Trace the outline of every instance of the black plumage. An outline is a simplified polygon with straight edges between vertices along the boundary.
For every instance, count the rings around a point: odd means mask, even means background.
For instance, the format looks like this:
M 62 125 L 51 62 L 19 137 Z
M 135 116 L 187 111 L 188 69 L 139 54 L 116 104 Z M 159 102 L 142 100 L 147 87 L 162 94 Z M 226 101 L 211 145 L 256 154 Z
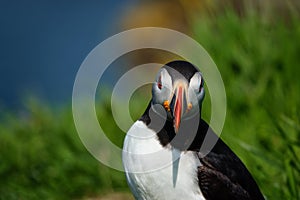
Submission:
M 170 146 L 183 150 L 196 152 L 202 165 L 198 167 L 198 184 L 204 196 L 207 200 L 224 199 L 237 199 L 242 200 L 253 199 L 260 200 L 264 198 L 255 181 L 245 166 L 241 161 L 219 137 L 217 142 L 210 152 L 203 157 L 203 152 L 200 152 L 200 148 L 204 140 L 205 136 L 214 137 L 218 137 L 204 120 L 200 120 L 196 136 L 194 137 L 183 137 L 174 142 L 173 140 L 176 134 L 171 120 L 166 120 L 164 127 L 160 130 L 155 130 L 155 127 L 150 127 L 151 123 L 151 119 L 149 113 L 152 108 L 150 102 L 144 114 L 140 119 L 142 121 L 150 128 L 156 132 L 161 145 L 167 148 Z M 188 81 L 198 70 L 191 64 L 184 61 L 173 61 L 175 62 L 168 63 L 167 66 L 176 70 L 184 76 Z M 184 133 L 185 136 L 190 134 Z M 188 143 L 188 146 L 183 145 Z M 191 121 L 194 119 L 188 119 Z

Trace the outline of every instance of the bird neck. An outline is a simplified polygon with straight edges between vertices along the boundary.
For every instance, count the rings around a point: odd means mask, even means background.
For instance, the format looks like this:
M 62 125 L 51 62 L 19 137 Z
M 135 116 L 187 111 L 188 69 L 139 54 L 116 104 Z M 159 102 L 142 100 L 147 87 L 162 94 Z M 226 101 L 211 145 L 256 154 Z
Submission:
M 198 114 L 187 119 L 183 119 L 181 123 L 179 131 L 176 134 L 175 132 L 172 119 L 168 119 L 165 115 L 160 114 L 160 113 L 153 109 L 153 107 L 150 102 L 144 114 L 140 119 L 142 121 L 151 129 L 156 132 L 159 141 L 162 146 L 167 147 L 173 147 L 183 151 L 184 150 L 195 150 L 200 148 L 206 133 L 209 127 L 206 122 L 201 119 L 201 109 Z

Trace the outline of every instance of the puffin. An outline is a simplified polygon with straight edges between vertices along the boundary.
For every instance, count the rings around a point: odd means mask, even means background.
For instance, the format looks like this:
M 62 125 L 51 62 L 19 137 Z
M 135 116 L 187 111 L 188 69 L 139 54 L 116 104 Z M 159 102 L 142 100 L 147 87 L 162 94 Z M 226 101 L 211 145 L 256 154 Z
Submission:
M 152 87 L 152 97 L 144 113 L 131 127 L 128 131 L 124 140 L 122 155 L 122 160 L 128 184 L 135 198 L 139 200 L 163 200 L 167 199 L 218 200 L 222 199 L 229 200 L 262 200 L 264 197 L 259 188 L 256 182 L 246 167 L 238 157 L 215 133 L 212 129 L 201 117 L 201 113 L 202 103 L 205 95 L 203 74 L 194 65 L 187 61 L 181 60 L 176 60 L 165 64 L 158 72 Z M 206 137 L 214 139 L 215 143 L 210 147 L 204 143 Z

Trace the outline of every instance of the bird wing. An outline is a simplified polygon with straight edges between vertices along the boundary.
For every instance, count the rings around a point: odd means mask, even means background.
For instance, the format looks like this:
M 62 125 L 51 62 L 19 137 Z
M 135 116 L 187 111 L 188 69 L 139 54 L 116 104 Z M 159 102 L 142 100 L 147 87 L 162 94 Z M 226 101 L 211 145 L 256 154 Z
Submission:
M 202 165 L 198 167 L 198 180 L 199 186 L 203 194 L 207 200 L 222 199 L 237 199 L 241 200 L 260 199 L 264 199 L 256 183 L 249 172 L 244 165 L 240 160 L 229 148 L 220 138 L 217 143 L 214 147 L 211 152 L 204 157 L 201 156 L 201 152 L 197 152 Z
M 198 169 L 198 173 L 199 187 L 200 187 L 203 194 L 207 200 L 222 199 L 227 199 L 234 200 L 232 199 L 241 200 L 249 200 L 251 199 L 247 191 L 245 190 L 238 184 L 233 183 L 227 176 L 213 169 L 211 169 L 205 166 L 199 166 Z

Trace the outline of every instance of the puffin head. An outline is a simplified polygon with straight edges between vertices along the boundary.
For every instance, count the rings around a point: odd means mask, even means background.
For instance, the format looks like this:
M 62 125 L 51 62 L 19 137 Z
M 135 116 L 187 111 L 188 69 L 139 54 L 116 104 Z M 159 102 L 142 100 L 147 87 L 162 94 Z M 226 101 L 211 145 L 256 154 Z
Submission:
M 201 112 L 201 106 L 205 95 L 204 86 L 204 81 L 202 75 L 195 66 L 190 63 L 186 61 L 173 61 L 168 63 L 161 68 L 157 74 L 155 81 L 152 87 L 152 104 L 158 104 L 162 105 L 165 109 L 167 113 L 167 120 L 172 120 L 175 132 L 176 134 L 180 127 L 181 120 L 191 117 L 197 113 L 197 112 Z

